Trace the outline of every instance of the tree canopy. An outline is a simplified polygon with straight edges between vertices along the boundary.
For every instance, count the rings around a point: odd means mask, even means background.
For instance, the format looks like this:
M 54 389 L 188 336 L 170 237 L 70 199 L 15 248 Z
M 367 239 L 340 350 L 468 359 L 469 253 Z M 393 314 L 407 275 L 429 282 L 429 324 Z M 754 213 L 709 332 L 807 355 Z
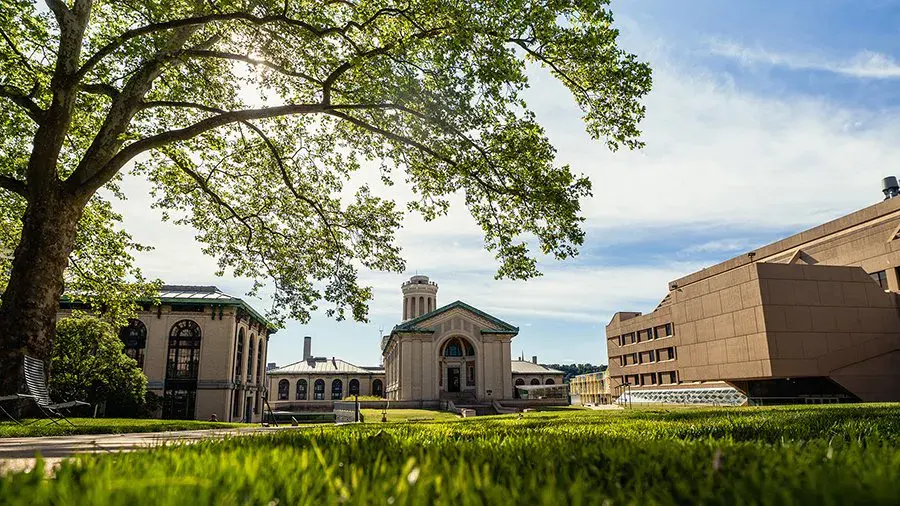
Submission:
M 136 408 L 143 404 L 146 392 L 147 379 L 135 360 L 125 354 L 124 345 L 115 329 L 110 323 L 91 316 L 72 317 L 59 320 L 54 346 L 49 387 L 53 398 L 66 401 L 77 400 L 88 402 L 93 405 L 109 403 L 120 407 L 125 406 Z
M 47 0 L 45 5 L 26 0 L 5 0 L 0 15 L 0 194 L 4 225 L 21 220 L 27 225 L 4 229 L 3 244 L 19 244 L 9 287 L 38 276 L 17 257 L 34 252 L 65 253 L 72 278 L 87 283 L 82 261 L 96 265 L 102 280 L 135 278 L 127 253 L 139 247 L 117 226 L 104 189 L 115 192 L 125 169 L 152 182 L 154 203 L 175 221 L 194 227 L 206 253 L 216 258 L 221 271 L 274 284 L 274 307 L 269 317 L 305 319 L 321 304 L 336 318 L 366 319 L 371 290 L 357 281 L 359 268 L 399 271 L 405 266 L 394 237 L 404 212 L 393 199 L 377 195 L 365 181 L 406 182 L 417 195 L 408 208 L 432 219 L 446 212 L 452 196 L 461 195 L 497 259 L 499 277 L 526 278 L 538 275 L 535 252 L 561 259 L 575 255 L 584 238 L 580 201 L 591 194 L 590 180 L 555 162 L 555 150 L 523 98 L 530 63 L 541 65 L 569 89 L 581 110 L 588 134 L 613 148 L 640 146 L 638 124 L 645 111 L 639 100 L 650 89 L 650 68 L 619 46 L 607 0 L 137 0 L 133 1 Z M 80 217 L 78 238 L 28 243 L 27 238 L 65 221 L 56 216 L 67 211 Z M 5 300 L 28 295 L 19 289 L 5 293 L 3 318 L 9 321 L 29 303 Z

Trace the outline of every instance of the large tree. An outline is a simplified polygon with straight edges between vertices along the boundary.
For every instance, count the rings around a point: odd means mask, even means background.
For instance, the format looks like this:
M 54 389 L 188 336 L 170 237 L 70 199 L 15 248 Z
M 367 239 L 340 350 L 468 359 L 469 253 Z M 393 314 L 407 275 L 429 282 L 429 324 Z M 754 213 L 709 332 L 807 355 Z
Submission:
M 321 303 L 337 318 L 365 319 L 370 290 L 357 281 L 358 268 L 401 271 L 404 265 L 393 237 L 403 215 L 393 200 L 381 198 L 352 175 L 363 169 L 385 183 L 402 177 L 417 195 L 408 206 L 430 219 L 446 211 L 450 196 L 461 195 L 499 263 L 498 276 L 524 279 L 538 274 L 533 249 L 560 259 L 574 255 L 583 240 L 579 200 L 590 194 L 590 181 L 555 163 L 555 151 L 524 101 L 528 61 L 544 67 L 570 90 L 583 112 L 588 133 L 613 147 L 639 147 L 637 124 L 645 112 L 639 100 L 650 88 L 649 67 L 618 47 L 607 0 L 47 0 L 44 6 L 29 0 L 3 0 L 0 18 L 0 127 L 2 203 L 21 206 L 21 228 L 0 310 L 0 394 L 17 389 L 22 353 L 49 358 L 64 276 L 86 209 L 104 205 L 102 189 L 117 185 L 126 169 L 153 183 L 155 204 L 178 221 L 194 227 L 206 253 L 217 258 L 221 271 L 274 282 L 274 317 L 306 318 Z

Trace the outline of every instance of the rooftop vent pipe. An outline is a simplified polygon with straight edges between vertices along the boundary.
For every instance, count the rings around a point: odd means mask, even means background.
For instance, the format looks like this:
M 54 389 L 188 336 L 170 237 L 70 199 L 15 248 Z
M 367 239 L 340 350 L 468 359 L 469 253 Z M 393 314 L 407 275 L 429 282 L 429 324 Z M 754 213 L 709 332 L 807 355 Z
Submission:
M 884 200 L 887 200 L 896 197 L 900 194 L 900 184 L 898 184 L 898 179 L 894 176 L 889 176 L 884 178 L 882 184 L 883 188 L 883 192 L 885 196 Z

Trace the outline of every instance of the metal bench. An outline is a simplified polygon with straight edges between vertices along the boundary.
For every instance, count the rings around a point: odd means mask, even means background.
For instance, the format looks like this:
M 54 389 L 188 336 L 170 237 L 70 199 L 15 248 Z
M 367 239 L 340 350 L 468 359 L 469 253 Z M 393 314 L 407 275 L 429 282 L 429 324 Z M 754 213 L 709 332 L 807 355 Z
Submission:
M 24 358 L 24 367 L 26 388 L 30 397 L 34 400 L 36 404 L 43 414 L 52 422 L 58 424 L 58 420 L 61 419 L 73 426 L 75 425 L 63 414 L 61 410 L 65 410 L 80 406 L 90 406 L 90 404 L 82 401 L 70 401 L 59 403 L 53 403 L 50 398 L 44 362 L 35 358 L 25 355 Z

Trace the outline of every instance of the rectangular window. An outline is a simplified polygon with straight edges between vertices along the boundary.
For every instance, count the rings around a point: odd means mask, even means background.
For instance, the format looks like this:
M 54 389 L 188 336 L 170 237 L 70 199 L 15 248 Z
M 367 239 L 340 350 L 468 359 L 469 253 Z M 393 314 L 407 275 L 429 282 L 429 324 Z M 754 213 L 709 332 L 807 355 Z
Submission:
M 467 364 L 466 373 L 466 382 L 467 386 L 475 386 L 475 364 L 471 362 Z
M 888 287 L 886 276 L 886 272 L 884 270 L 876 272 L 869 274 L 875 282 L 878 283 L 881 288 L 886 290 Z
M 666 324 L 658 326 L 654 328 L 655 338 L 659 339 L 660 338 L 664 338 L 673 335 L 673 327 L 671 323 L 666 323 Z
M 658 358 L 661 361 L 671 360 L 675 359 L 675 351 L 674 347 L 668 347 L 657 350 Z

